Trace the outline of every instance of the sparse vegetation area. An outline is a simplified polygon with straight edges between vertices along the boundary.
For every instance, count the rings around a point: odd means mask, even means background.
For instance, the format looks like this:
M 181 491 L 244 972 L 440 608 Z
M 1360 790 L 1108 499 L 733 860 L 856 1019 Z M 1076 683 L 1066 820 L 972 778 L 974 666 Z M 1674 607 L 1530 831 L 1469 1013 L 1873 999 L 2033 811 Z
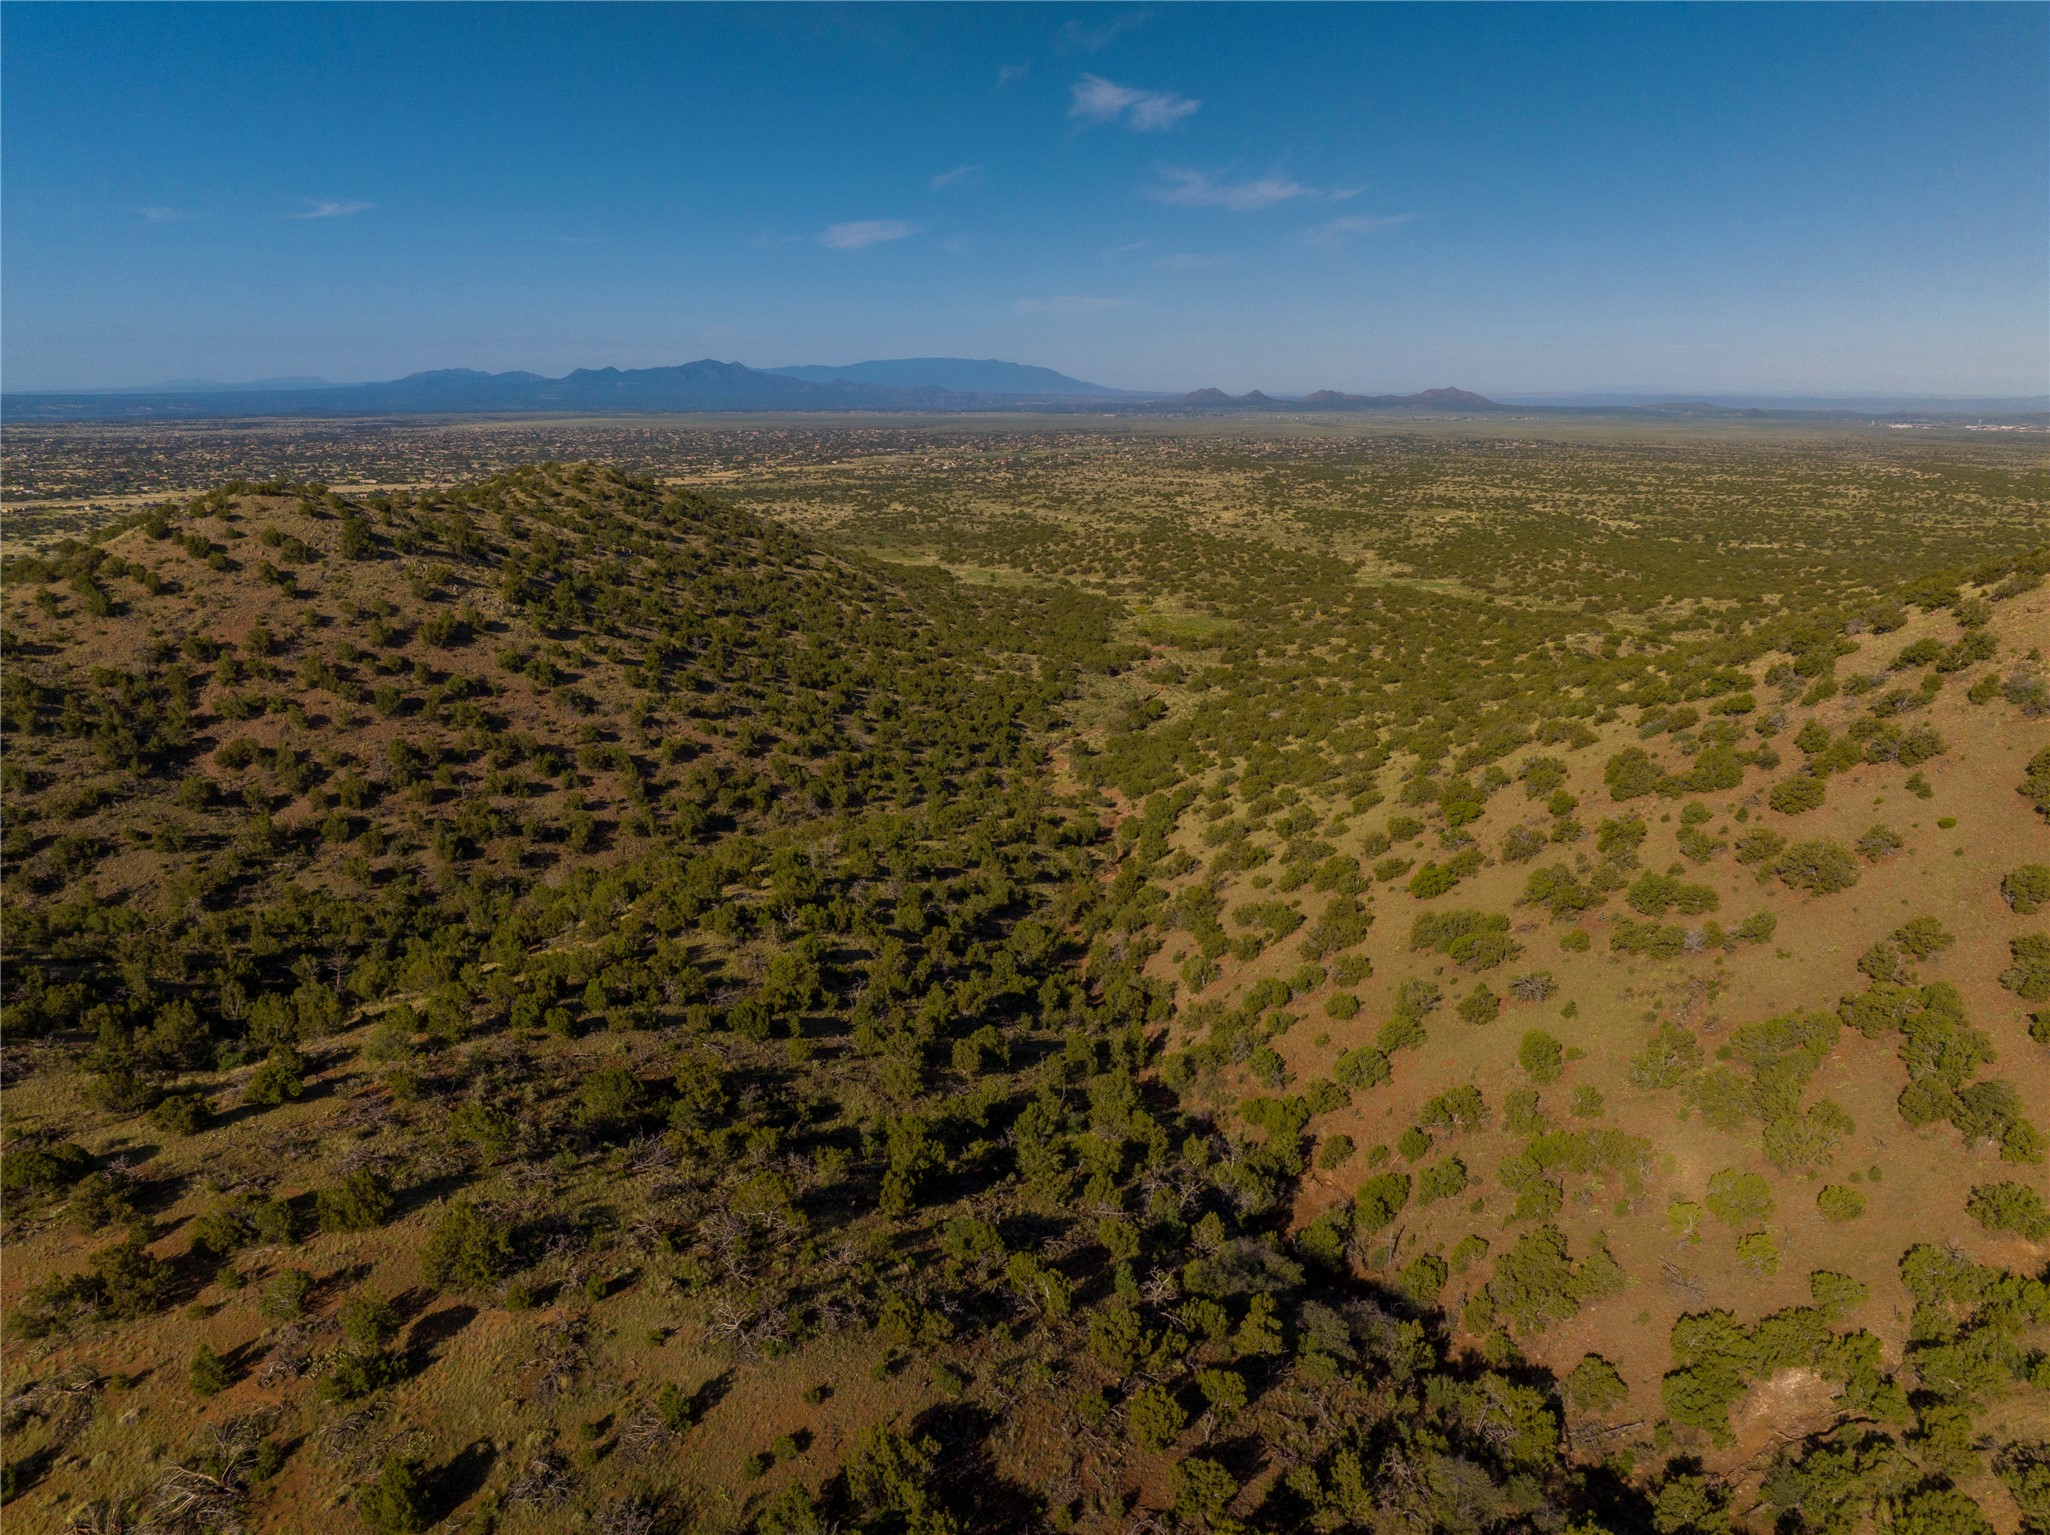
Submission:
M 367 469 L 410 491 L 249 479 L 158 503 L 7 563 L 4 602 L 5 1488 L 21 1528 L 717 1531 L 1266 1530 L 1962 1532 L 2043 1522 L 2050 1335 L 2042 1104 L 2050 1101 L 2050 768 L 2035 677 L 2050 630 L 2049 472 L 2016 444 L 1838 435 L 1351 428 L 1202 426 L 520 427 L 490 452 L 624 460 L 495 467 L 474 432 L 282 430 L 275 465 Z M 138 476 L 53 430 L 9 474 L 111 487 Z M 105 438 L 220 465 L 251 446 L 198 428 Z

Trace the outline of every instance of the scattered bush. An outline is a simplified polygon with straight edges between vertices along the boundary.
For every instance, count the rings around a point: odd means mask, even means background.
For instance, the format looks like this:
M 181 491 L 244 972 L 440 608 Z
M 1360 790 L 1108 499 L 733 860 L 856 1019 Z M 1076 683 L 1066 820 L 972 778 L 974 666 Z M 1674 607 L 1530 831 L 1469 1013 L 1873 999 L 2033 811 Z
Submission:
M 1741 1236 L 1736 1243 L 1736 1253 L 1741 1264 L 1761 1278 L 1769 1277 L 1777 1272 L 1780 1262 L 1780 1251 L 1774 1238 L 1768 1232 L 1760 1231 Z
M 322 1231 L 363 1231 L 383 1225 L 396 1208 L 396 1199 L 385 1177 L 368 1168 L 361 1168 L 346 1176 L 340 1185 L 320 1190 L 316 1197 L 316 1220 Z
M 1464 1192 L 1468 1185 L 1467 1171 L 1464 1162 L 1456 1156 L 1446 1158 L 1424 1169 L 1419 1178 L 1417 1188 L 1417 1201 L 1420 1206 L 1456 1196 Z
M 1145 1453 L 1157 1453 L 1166 1449 L 1179 1437 L 1186 1425 L 1188 1415 L 1171 1393 L 1161 1386 L 1153 1383 L 1134 1393 L 1127 1403 L 1127 1421 L 1134 1443 Z
M 1817 1208 L 1824 1217 L 1833 1222 L 1846 1222 L 1860 1218 L 1866 1209 L 1866 1197 L 1857 1189 L 1847 1185 L 1833 1184 L 1824 1186 L 1818 1193 L 1816 1200 Z
M 1772 1213 L 1774 1204 L 1769 1185 L 1764 1177 L 1756 1173 L 1725 1169 L 1710 1177 L 1705 1203 L 1717 1220 L 1727 1225 L 1735 1226 L 1762 1219 Z
M 2050 935 L 2028 934 L 2014 938 L 2010 944 L 2012 964 L 1999 978 L 2000 985 L 2027 1002 L 2050 1002 Z
M 419 1462 L 393 1454 L 384 1460 L 376 1480 L 363 1488 L 358 1505 L 365 1521 L 377 1535 L 420 1535 L 433 1523 L 429 1490 Z
M 2050 1236 L 2050 1209 L 2036 1190 L 2013 1180 L 1973 1187 L 1967 1203 L 1968 1211 L 1978 1223 L 1989 1230 L 2013 1232 L 2029 1240 L 2038 1241 Z
M 1572 1263 L 1565 1235 L 1556 1227 L 1546 1223 L 1522 1234 L 1514 1245 L 1497 1259 L 1485 1292 L 1495 1311 L 1525 1333 L 1539 1332 L 1551 1322 L 1571 1319 L 1584 1301 L 1614 1292 L 1624 1286 L 1623 1274 L 1605 1248 L 1597 1247 L 1579 1264 Z
M 499 1221 L 467 1201 L 453 1202 L 433 1225 L 421 1256 L 422 1279 L 431 1287 L 476 1290 L 490 1286 L 514 1265 L 511 1232 Z
M 1935 917 L 1924 916 L 1913 919 L 1894 932 L 1893 940 L 1905 953 L 1918 962 L 1929 960 L 1954 945 L 1956 936 L 1944 928 Z
M 1817 895 L 1835 893 L 1857 884 L 1859 873 L 1853 852 L 1826 838 L 1791 845 L 1774 866 L 1775 873 L 1788 886 Z
M 1678 1087 L 1699 1070 L 1702 1058 L 1699 1044 L 1687 1031 L 1671 1024 L 1662 1025 L 1651 1037 L 1643 1051 L 1631 1061 L 1629 1077 L 1633 1085 L 1650 1090 Z
M 1479 1025 L 1490 1023 L 1499 1015 L 1502 1006 L 1501 998 L 1484 983 L 1478 982 L 1459 1004 L 1456 1012 L 1468 1024 Z
M 1518 1063 L 1533 1082 L 1543 1085 L 1556 1081 L 1563 1071 L 1564 1050 L 1560 1042 L 1553 1036 L 1543 1030 L 1530 1030 L 1525 1033 L 1519 1046 Z
M 203 1398 L 216 1396 L 231 1383 L 231 1376 L 225 1363 L 210 1346 L 202 1344 L 195 1354 L 188 1372 L 188 1383 L 194 1393 Z
M 1387 1228 L 1410 1200 L 1411 1180 L 1407 1173 L 1390 1172 L 1375 1175 L 1366 1180 L 1354 1199 L 1354 1223 L 1357 1228 L 1369 1234 Z
M 1820 807 L 1825 802 L 1826 784 L 1823 778 L 1804 773 L 1783 780 L 1774 786 L 1768 796 L 1768 802 L 1773 810 L 1785 815 L 1799 815 Z
M 1587 1414 L 1601 1414 L 1619 1405 L 1629 1397 L 1628 1387 L 1614 1365 L 1599 1355 L 1586 1354 L 1565 1377 L 1563 1385 L 1565 1397 L 1576 1411 Z
M 2004 878 L 2001 889 L 2003 897 L 2011 909 L 2021 915 L 2033 915 L 2046 904 L 2050 904 L 2050 865 L 2038 864 L 2026 864 L 2013 870 Z
M 296 1048 L 286 1045 L 275 1049 L 246 1085 L 241 1099 L 250 1106 L 277 1107 L 288 1101 L 295 1101 L 304 1095 L 309 1062 Z

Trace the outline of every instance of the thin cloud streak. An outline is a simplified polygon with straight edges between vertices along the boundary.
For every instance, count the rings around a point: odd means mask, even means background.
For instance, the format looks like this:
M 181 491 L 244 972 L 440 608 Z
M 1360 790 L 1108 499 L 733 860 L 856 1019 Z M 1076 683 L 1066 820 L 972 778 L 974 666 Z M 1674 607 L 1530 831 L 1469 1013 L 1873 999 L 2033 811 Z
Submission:
M 851 251 L 903 239 L 918 233 L 918 227 L 903 220 L 879 219 L 846 222 L 830 226 L 819 235 L 819 243 L 832 250 Z
M 979 179 L 984 168 L 979 165 L 961 165 L 931 177 L 928 183 L 928 191 L 937 192 L 951 188 L 972 186 Z
M 1415 220 L 1414 212 L 1379 216 L 1354 215 L 1338 218 L 1304 231 L 1302 238 L 1307 244 L 1331 254 L 1341 250 L 1353 239 L 1377 231 L 1396 227 Z
M 1123 298 L 1077 295 L 1058 295 L 1045 298 L 1020 298 L 1013 305 L 1014 313 L 1071 316 L 1095 314 L 1130 306 L 1134 301 Z
M 352 216 L 372 209 L 377 205 L 369 201 L 347 200 L 308 200 L 308 206 L 302 211 L 286 216 L 296 220 L 328 219 Z
M 189 215 L 175 208 L 153 206 L 141 208 L 139 212 L 144 224 L 157 225 L 185 220 Z
M 1069 117 L 1097 125 L 1121 121 L 1133 132 L 1164 131 L 1175 127 L 1199 109 L 1201 101 L 1165 91 L 1151 91 L 1120 85 L 1094 74 L 1085 74 L 1073 84 Z
M 1088 26 L 1078 19 L 1070 19 L 1063 28 L 1063 38 L 1071 46 L 1087 52 L 1099 52 L 1110 47 L 1124 35 L 1145 24 L 1150 18 L 1150 11 L 1128 12 L 1096 26 Z
M 1219 207 L 1238 212 L 1258 211 L 1291 200 L 1320 198 L 1326 195 L 1320 190 L 1283 177 L 1269 176 L 1237 183 L 1218 180 L 1203 171 L 1183 168 L 1165 168 L 1162 172 L 1170 184 L 1153 188 L 1151 194 L 1156 200 L 1184 207 Z

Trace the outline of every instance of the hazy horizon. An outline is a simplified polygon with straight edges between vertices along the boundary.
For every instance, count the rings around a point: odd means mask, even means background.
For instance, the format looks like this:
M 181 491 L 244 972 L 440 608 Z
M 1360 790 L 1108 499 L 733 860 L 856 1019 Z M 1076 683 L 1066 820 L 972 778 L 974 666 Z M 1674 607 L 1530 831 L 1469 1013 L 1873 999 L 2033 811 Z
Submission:
M 1786 408 L 1895 408 L 1935 407 L 2038 410 L 2050 407 L 2050 395 L 2042 392 L 1944 394 L 1926 391 L 1836 391 L 1820 393 L 1608 388 L 1597 387 L 1557 391 L 1473 389 L 1469 391 L 1508 405 L 1563 406 L 1643 405 L 1694 401 L 1724 406 L 1776 406 Z M 17 392 L 60 394 L 121 394 L 283 391 L 302 389 L 343 388 L 394 381 L 381 378 L 343 379 L 273 374 L 248 380 L 187 377 L 141 382 L 105 383 L 50 390 L 23 390 Z M 822 364 L 750 362 L 739 358 L 712 358 L 766 372 L 808 366 L 845 368 L 868 362 L 906 359 L 860 359 Z M 1352 391 L 1361 394 L 1408 395 L 1439 387 L 1469 388 L 1455 379 Z M 1172 390 L 1131 390 L 1136 394 L 1188 393 L 1207 386 L 1200 382 Z M 1313 391 L 1284 392 L 1255 385 L 1251 388 L 1284 401 Z M 987 361 L 1019 362 L 1027 359 L 981 359 Z M 506 369 L 500 372 L 533 372 L 538 370 Z
M 1006 358 L 1127 390 L 1401 393 L 1445 384 L 1500 395 L 2034 397 L 2046 391 L 2050 225 L 2050 12 L 2015 6 L 1671 7 L 337 7 L 8 7 L 4 15 L 5 387 L 12 391 L 135 388 L 173 378 L 383 380 L 434 367 L 545 373 L 726 358 L 762 367 L 915 356 Z

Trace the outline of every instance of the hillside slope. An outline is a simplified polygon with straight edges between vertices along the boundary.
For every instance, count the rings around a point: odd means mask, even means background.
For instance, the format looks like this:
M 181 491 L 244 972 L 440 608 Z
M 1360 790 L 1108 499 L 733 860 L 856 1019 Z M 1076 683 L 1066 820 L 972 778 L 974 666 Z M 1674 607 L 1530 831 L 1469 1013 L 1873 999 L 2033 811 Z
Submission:
M 6 573 L 4 722 L 6 1496 L 22 1527 L 417 1528 L 965 1531 L 1058 1528 L 1592 1530 L 1850 1529 L 1873 1512 L 1918 1535 L 2036 1518 L 2050 1308 L 2041 1181 L 2049 899 L 2043 557 L 2007 558 L 1845 609 L 1827 602 L 1699 638 L 1633 640 L 1592 616 L 1335 579 L 1330 558 L 1273 551 L 1241 610 L 1177 616 L 1029 572 L 975 582 L 835 551 L 768 519 L 590 467 L 544 466 L 445 491 L 353 500 L 309 486 L 232 485 Z M 1221 543 L 1138 541 L 1137 556 L 1241 575 Z M 1043 566 L 1106 553 L 1070 539 Z

